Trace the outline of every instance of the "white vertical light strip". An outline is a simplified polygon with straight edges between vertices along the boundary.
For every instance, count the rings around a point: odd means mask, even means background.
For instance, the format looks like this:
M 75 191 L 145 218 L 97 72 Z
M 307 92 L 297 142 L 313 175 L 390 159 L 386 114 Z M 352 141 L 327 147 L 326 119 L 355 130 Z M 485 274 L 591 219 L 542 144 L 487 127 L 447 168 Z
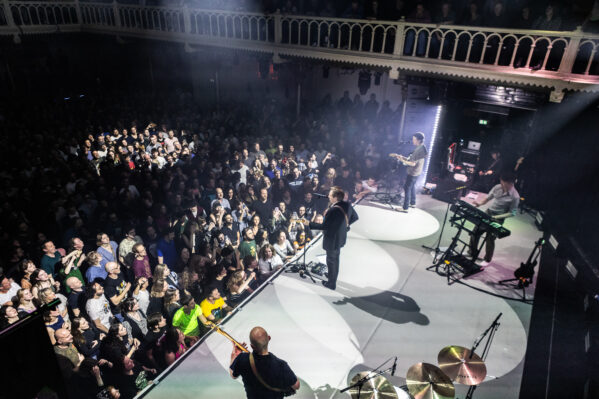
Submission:
M 438 105 L 435 117 L 434 126 L 433 124 L 432 134 L 430 142 L 430 148 L 429 148 L 426 160 L 424 173 L 423 175 L 424 177 L 423 184 L 426 184 L 429 167 L 430 162 L 433 151 L 434 144 L 435 142 L 438 129 L 441 115 L 443 109 L 443 105 Z

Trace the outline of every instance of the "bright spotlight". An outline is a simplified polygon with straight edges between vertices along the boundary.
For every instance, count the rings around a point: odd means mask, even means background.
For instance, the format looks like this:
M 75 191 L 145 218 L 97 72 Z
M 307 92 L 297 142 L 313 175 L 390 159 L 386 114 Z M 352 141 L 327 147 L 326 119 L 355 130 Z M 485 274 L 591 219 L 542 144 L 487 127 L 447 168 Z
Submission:
M 423 184 L 426 184 L 430 161 L 432 155 L 437 133 L 441 115 L 443 107 L 442 105 L 438 105 L 435 117 L 430 143 L 430 147 L 427 155 L 426 162 L 424 168 L 424 172 L 423 176 L 424 176 Z

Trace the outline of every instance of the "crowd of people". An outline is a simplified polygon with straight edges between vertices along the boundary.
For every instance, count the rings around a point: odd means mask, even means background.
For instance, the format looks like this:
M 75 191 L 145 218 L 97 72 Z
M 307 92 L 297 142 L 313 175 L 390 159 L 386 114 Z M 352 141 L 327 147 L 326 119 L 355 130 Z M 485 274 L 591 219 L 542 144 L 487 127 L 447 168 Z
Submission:
M 351 100 L 348 92 L 335 103 L 329 96 L 296 121 L 282 104 L 265 98 L 251 105 L 221 104 L 219 110 L 201 110 L 184 94 L 158 96 L 115 94 L 33 105 L 30 99 L 6 105 L 13 118 L 0 118 L 3 129 L 14 134 L 2 136 L 2 196 L 0 243 L 4 256 L 0 278 L 1 326 L 7 327 L 45 305 L 60 302 L 55 308 L 44 307 L 43 318 L 67 386 L 73 397 L 133 397 L 210 329 L 308 243 L 316 234 L 307 227 L 310 221 L 321 222 L 328 200 L 315 198 L 312 193 L 326 193 L 334 184 L 342 187 L 356 200 L 369 180 L 378 179 L 387 167 L 383 151 L 392 146 L 397 115 L 386 101 L 381 107 L 373 94 L 365 105 L 358 94 Z

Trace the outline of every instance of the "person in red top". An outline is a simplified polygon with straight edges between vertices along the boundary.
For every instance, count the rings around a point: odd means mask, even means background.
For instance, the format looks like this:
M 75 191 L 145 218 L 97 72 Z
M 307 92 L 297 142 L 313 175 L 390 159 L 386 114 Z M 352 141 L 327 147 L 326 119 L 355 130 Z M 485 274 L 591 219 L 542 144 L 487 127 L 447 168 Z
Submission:
M 150 280 L 152 279 L 152 274 L 150 266 L 149 258 L 146 251 L 145 247 L 141 244 L 135 244 L 132 249 L 132 250 L 135 255 L 132 265 L 132 267 L 135 277 L 145 277 Z

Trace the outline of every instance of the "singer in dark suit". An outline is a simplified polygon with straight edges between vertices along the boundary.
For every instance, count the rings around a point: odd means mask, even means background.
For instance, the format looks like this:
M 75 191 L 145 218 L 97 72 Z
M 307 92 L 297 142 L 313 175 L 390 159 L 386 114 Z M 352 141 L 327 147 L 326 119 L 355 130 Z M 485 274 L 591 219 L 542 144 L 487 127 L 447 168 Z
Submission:
M 337 278 L 339 270 L 339 262 L 340 250 L 346 243 L 347 232 L 351 224 L 358 220 L 358 216 L 350 204 L 350 203 L 344 200 L 345 193 L 340 187 L 334 186 L 329 191 L 328 196 L 330 204 L 329 208 L 325 211 L 323 224 L 310 222 L 308 226 L 312 229 L 323 230 L 323 247 L 326 252 L 326 260 L 328 271 L 328 282 L 322 282 L 325 287 L 335 290 Z

